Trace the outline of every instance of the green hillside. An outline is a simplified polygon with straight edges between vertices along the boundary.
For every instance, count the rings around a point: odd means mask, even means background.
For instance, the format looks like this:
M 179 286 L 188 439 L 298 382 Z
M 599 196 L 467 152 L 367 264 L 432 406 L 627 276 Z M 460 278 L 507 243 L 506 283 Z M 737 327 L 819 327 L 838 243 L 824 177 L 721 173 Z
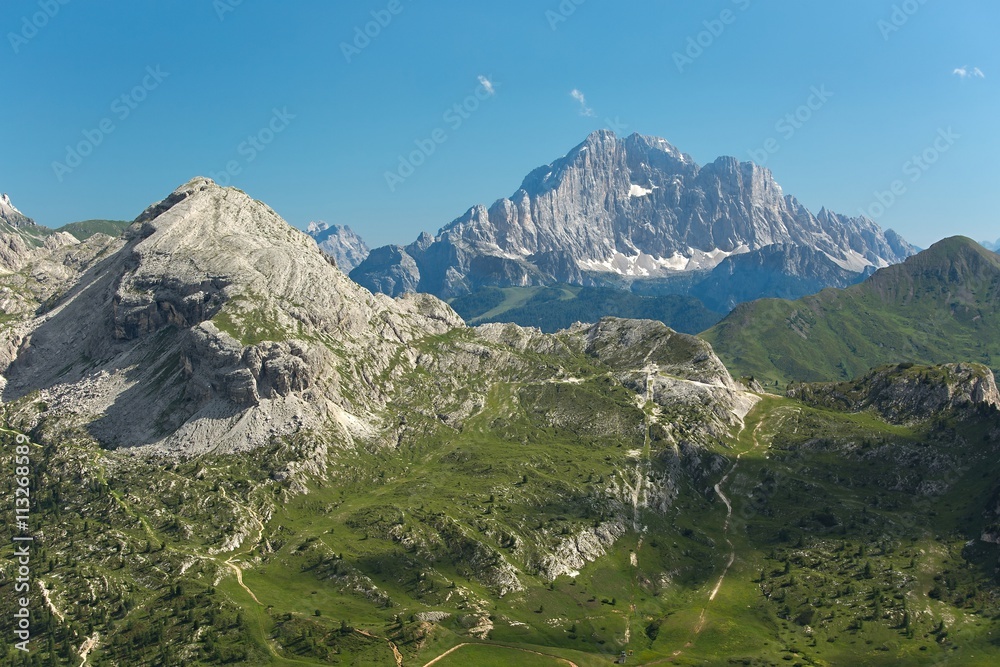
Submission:
M 717 325 L 703 334 L 734 373 L 755 376 L 767 385 L 792 381 L 827 381 L 851 379 L 878 365 L 900 362 L 930 363 L 976 362 L 1000 369 L 1000 257 L 965 237 L 953 237 L 940 242 L 899 265 L 884 268 L 863 283 L 843 290 L 828 290 L 796 301 L 766 300 L 741 305 Z
M 43 664 L 78 666 L 75 650 L 88 636 L 101 638 L 92 665 L 423 665 L 464 643 L 437 665 L 607 665 L 623 651 L 634 653 L 628 664 L 795 665 L 994 665 L 1000 658 L 1000 593 L 994 576 L 1000 548 L 978 536 L 998 530 L 1000 462 L 995 408 L 940 412 L 914 425 L 891 425 L 871 413 L 855 414 L 776 397 L 765 397 L 738 428 L 705 449 L 676 446 L 668 433 L 689 419 L 637 398 L 592 357 L 572 355 L 538 357 L 561 368 L 572 381 L 505 381 L 471 376 L 466 382 L 491 385 L 484 406 L 457 431 L 408 402 L 431 396 L 436 376 L 406 378 L 412 389 L 399 405 L 409 433 L 397 449 L 328 447 L 324 437 L 305 433 L 250 456 L 139 457 L 102 450 L 81 437 L 31 447 L 34 526 L 46 526 L 33 575 L 51 592 L 47 605 L 38 596 L 35 622 Z M 545 553 L 574 536 L 608 525 L 625 512 L 627 527 L 596 559 L 550 581 L 541 571 Z M 4 419 L 47 440 L 45 404 L 29 399 L 7 407 Z M 632 505 L 629 485 L 647 475 L 675 486 L 667 507 Z M 424 354 L 437 355 L 473 340 L 463 333 L 426 341 Z M 0 464 L 13 471 L 13 432 L 0 434 Z M 305 487 L 287 476 L 289 468 L 320 463 Z M 13 586 L 0 583 L 0 602 L 13 609 Z M 948 370 L 910 369 L 952 383 Z M 11 475 L 3 477 L 4 496 L 13 498 Z M 26 664 L 11 649 L 4 664 Z M 0 553 L 9 562 L 14 548 L 7 542 Z
M 78 239 L 82 241 L 98 233 L 102 233 L 114 237 L 120 236 L 123 232 L 131 223 L 130 221 L 100 220 L 87 220 L 68 224 L 55 231 L 69 232 Z
M 648 296 L 614 288 L 586 287 L 562 284 L 549 287 L 484 288 L 472 294 L 453 299 L 450 304 L 468 323 L 475 325 L 491 322 L 509 322 L 524 326 L 536 327 L 549 334 L 569 327 L 576 322 L 593 323 L 605 317 L 657 320 L 682 333 L 698 333 L 718 322 L 723 316 L 710 310 L 694 297 L 674 295 Z

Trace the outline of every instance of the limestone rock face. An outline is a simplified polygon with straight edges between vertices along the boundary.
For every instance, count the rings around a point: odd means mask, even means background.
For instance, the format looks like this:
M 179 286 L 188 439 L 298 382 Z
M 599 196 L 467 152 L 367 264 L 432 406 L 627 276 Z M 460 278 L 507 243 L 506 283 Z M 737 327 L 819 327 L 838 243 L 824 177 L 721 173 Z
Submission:
M 21 268 L 24 264 L 32 249 L 20 236 L 5 234 L 0 236 L 0 271 L 15 271 Z
M 14 206 L 8 194 L 4 193 L 0 195 L 0 224 L 6 224 L 13 228 L 17 228 L 35 225 L 35 222 L 30 218 L 26 216 Z
M 870 267 L 878 268 L 901 261 L 916 250 L 893 232 L 884 232 L 871 220 L 843 216 L 824 210 L 814 215 L 792 197 L 785 195 L 768 170 L 727 156 L 703 167 L 663 139 L 635 134 L 623 139 L 608 131 L 598 131 L 559 160 L 529 173 L 516 193 L 489 206 L 476 205 L 432 237 L 424 234 L 410 246 L 377 249 L 350 274 L 361 285 L 393 295 L 415 289 L 448 298 L 486 286 L 521 286 L 561 282 L 595 284 L 610 280 L 642 280 L 708 272 L 730 257 L 772 248 L 771 253 L 761 259 L 729 266 L 728 273 L 750 271 L 765 263 L 770 273 L 788 278 L 772 286 L 758 278 L 749 295 L 727 292 L 718 285 L 706 285 L 703 290 L 722 303 L 771 294 L 775 290 L 803 294 L 795 285 L 798 278 L 828 286 L 852 284 Z M 813 252 L 808 258 L 793 254 L 800 246 Z
M 181 451 L 229 450 L 258 447 L 272 437 L 342 419 L 348 432 L 367 422 L 390 388 L 374 383 L 397 350 L 417 338 L 443 333 L 464 323 L 449 307 L 430 296 L 396 300 L 373 295 L 350 281 L 317 247 L 313 239 L 288 225 L 272 209 L 240 192 L 197 177 L 142 213 L 115 250 L 74 276 L 76 283 L 56 299 L 49 311 L 25 324 L 27 332 L 4 364 L 4 402 L 38 389 L 48 398 L 52 413 L 86 417 L 93 435 L 110 446 L 150 445 Z M 70 241 L 59 234 L 49 245 L 58 249 Z M 351 384 L 353 401 L 339 391 L 344 382 Z M 78 390 L 81 382 L 89 387 L 84 397 Z
M 879 368 L 853 382 L 796 385 L 789 389 L 789 396 L 800 398 L 807 402 L 849 411 L 874 410 L 890 422 L 903 423 L 922 420 L 949 410 L 978 409 L 1000 409 L 1000 397 L 994 375 L 989 368 L 978 364 L 965 363 L 926 367 L 903 364 Z

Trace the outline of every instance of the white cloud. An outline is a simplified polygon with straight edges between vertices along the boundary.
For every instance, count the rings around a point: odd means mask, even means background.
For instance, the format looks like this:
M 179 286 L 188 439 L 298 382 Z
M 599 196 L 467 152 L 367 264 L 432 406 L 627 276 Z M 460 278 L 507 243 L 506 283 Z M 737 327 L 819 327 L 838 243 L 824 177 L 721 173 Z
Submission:
M 481 85 L 487 93 L 488 95 L 493 96 L 495 93 L 495 88 L 494 84 L 488 77 L 483 75 L 479 75 L 478 80 Z
M 985 75 L 980 68 L 964 66 L 963 67 L 957 68 L 953 71 L 953 75 L 963 79 L 970 78 L 977 78 L 984 79 Z
M 573 89 L 570 93 L 571 97 L 579 103 L 580 107 L 580 115 L 591 117 L 595 115 L 594 111 L 587 105 L 585 95 L 579 89 Z

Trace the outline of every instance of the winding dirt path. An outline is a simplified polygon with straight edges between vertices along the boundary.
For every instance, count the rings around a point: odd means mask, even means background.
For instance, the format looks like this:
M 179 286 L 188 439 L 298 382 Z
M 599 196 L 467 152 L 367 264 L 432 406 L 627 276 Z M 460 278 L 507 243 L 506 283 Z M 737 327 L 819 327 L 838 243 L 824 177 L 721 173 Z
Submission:
M 244 584 L 243 579 L 243 573 L 241 568 L 230 559 L 224 562 L 235 572 L 238 584 L 249 594 L 258 605 L 264 606 L 249 587 Z
M 99 634 L 95 632 L 93 636 L 89 637 L 81 646 L 78 652 L 81 659 L 80 667 L 84 667 L 86 665 L 89 654 L 98 646 L 99 640 Z
M 715 492 L 725 505 L 727 511 L 723 526 L 723 532 L 729 553 L 726 564 L 706 602 L 693 629 L 692 636 L 682 649 L 675 650 L 667 661 L 671 661 L 683 653 L 684 649 L 691 648 L 698 636 L 703 630 L 707 621 L 707 613 L 709 606 L 713 602 L 721 588 L 735 560 L 736 554 L 735 548 L 728 536 L 732 515 L 732 503 L 730 499 L 724 492 L 722 488 L 739 466 L 742 455 L 753 452 L 761 446 L 757 434 L 766 421 L 766 416 L 762 416 L 754 429 L 752 436 L 753 445 L 750 449 L 738 453 L 732 466 L 713 488 Z
M 386 642 L 390 648 L 392 650 L 397 667 L 402 667 L 403 659 L 402 654 L 400 653 L 396 644 L 387 638 L 378 636 L 363 630 L 355 628 L 354 631 L 358 634 L 373 639 Z
M 456 645 L 437 657 L 426 663 L 423 667 L 430 667 L 454 652 L 466 646 L 477 645 L 495 646 L 510 650 L 514 650 L 549 658 L 565 663 L 570 667 L 580 667 L 569 659 L 528 649 L 481 642 L 471 643 L 473 642 L 467 642 Z

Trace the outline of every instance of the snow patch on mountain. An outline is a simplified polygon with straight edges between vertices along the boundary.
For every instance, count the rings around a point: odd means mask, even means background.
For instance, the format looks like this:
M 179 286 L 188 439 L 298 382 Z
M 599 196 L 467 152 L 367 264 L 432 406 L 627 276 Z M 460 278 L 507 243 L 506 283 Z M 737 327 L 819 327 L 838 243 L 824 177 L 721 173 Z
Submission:
M 745 245 L 733 251 L 728 252 L 717 248 L 707 252 L 688 247 L 685 254 L 678 252 L 664 258 L 640 252 L 634 255 L 627 255 L 617 252 L 605 260 L 582 260 L 577 263 L 582 271 L 614 273 L 624 276 L 637 277 L 655 277 L 673 273 L 713 269 L 729 256 L 749 251 Z
M 655 186 L 652 188 L 647 188 L 634 184 L 630 184 L 630 197 L 637 198 L 644 197 L 652 193 L 655 188 Z

